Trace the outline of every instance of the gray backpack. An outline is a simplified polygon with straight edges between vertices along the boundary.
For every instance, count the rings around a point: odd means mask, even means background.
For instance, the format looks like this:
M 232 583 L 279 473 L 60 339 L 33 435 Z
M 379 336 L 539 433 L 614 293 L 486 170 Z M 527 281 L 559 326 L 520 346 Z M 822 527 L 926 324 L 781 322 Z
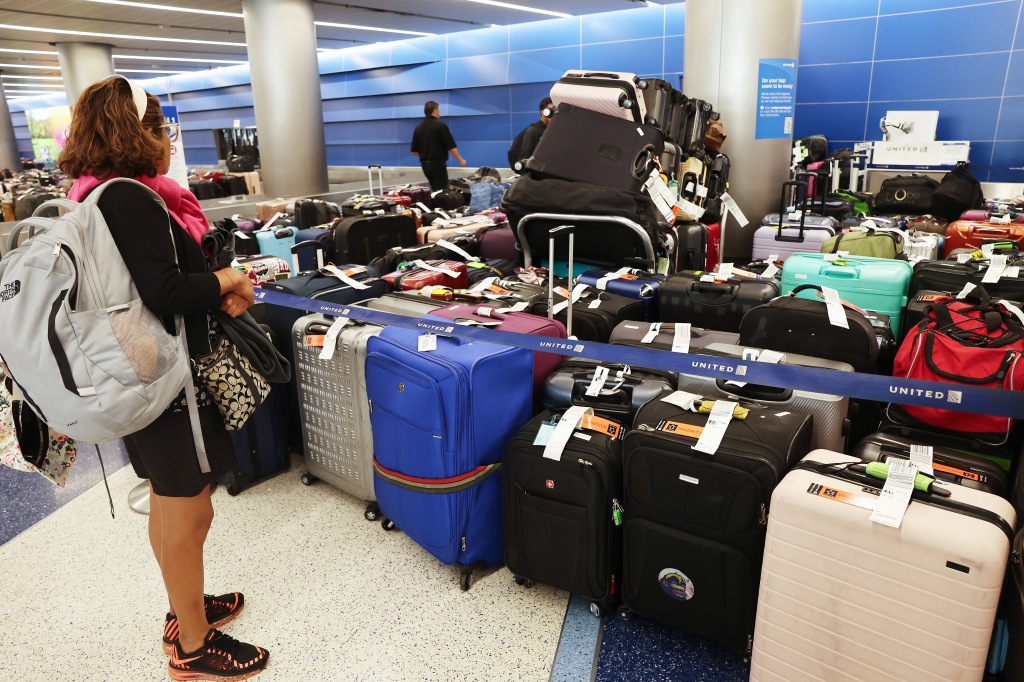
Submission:
M 34 215 L 18 224 L 10 238 L 10 250 L 0 261 L 0 360 L 30 406 L 53 430 L 94 444 L 114 440 L 138 431 L 154 421 L 192 379 L 180 316 L 177 336 L 167 333 L 161 320 L 145 306 L 96 203 L 105 189 L 116 182 L 130 182 L 142 187 L 163 207 L 165 202 L 154 192 L 132 179 L 114 179 L 93 190 L 81 204 L 62 199 L 49 201 L 35 209 L 37 214 L 53 205 L 69 210 L 62 218 L 44 218 Z M 16 248 L 21 231 L 30 230 L 27 242 Z

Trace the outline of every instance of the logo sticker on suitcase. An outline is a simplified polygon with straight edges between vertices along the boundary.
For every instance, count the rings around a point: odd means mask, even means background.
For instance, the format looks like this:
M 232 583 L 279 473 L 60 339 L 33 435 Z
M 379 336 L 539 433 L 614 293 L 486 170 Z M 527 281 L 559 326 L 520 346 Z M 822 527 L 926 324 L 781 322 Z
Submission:
M 672 568 L 666 568 L 661 571 L 658 579 L 660 587 L 667 595 L 673 599 L 681 601 L 687 601 L 693 597 L 694 593 L 694 585 L 690 579 L 678 569 Z

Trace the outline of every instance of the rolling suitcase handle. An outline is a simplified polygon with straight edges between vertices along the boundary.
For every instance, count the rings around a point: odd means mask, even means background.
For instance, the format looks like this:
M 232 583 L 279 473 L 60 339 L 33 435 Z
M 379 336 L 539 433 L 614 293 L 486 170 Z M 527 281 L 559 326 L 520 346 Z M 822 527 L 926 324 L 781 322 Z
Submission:
M 548 294 L 548 317 L 553 321 L 554 293 L 553 285 L 555 258 L 555 241 L 560 234 L 567 234 L 569 239 L 568 262 L 568 282 L 569 288 L 568 303 L 566 311 L 567 317 L 566 329 L 568 338 L 572 338 L 573 303 L 572 296 L 574 261 L 574 225 L 562 225 L 549 230 L 549 253 Z
M 300 271 L 298 257 L 298 253 L 303 250 L 309 248 L 316 248 L 317 270 L 321 269 L 325 266 L 324 257 L 324 246 L 320 241 L 314 240 L 308 240 L 296 244 L 291 247 L 293 271 L 296 276 Z
M 383 177 L 382 166 L 379 164 L 370 164 L 368 167 L 369 195 L 375 195 L 372 174 L 374 168 L 378 169 L 378 177 L 379 191 L 375 194 L 383 195 Z
M 801 243 L 804 241 L 805 222 L 806 212 L 806 202 L 801 208 L 798 236 L 783 236 L 783 232 L 788 205 L 787 199 L 792 193 L 791 191 L 795 190 L 795 197 L 801 196 L 801 189 L 803 190 L 802 196 L 807 197 L 807 183 L 803 181 L 787 181 L 782 184 L 782 190 L 780 200 L 778 233 L 775 237 L 776 241 L 794 242 Z
M 827 182 L 830 176 L 828 171 L 816 170 L 814 171 L 804 171 L 800 172 L 795 175 L 795 180 L 800 181 L 804 178 L 813 179 L 815 191 L 813 195 L 809 195 L 810 182 L 808 182 L 808 195 L 805 194 L 804 205 L 813 212 L 815 204 L 820 204 L 821 211 L 821 215 L 825 215 L 826 193 Z

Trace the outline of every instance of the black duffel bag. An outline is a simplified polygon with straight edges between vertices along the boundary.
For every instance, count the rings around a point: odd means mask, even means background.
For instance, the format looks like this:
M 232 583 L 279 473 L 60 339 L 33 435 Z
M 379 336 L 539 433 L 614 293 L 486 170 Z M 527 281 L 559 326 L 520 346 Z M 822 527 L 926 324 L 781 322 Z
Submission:
M 984 194 L 980 182 L 971 174 L 968 163 L 959 162 L 955 168 L 945 175 L 934 192 L 931 213 L 949 221 L 956 221 L 963 212 L 972 209 L 978 209 L 984 207 Z
M 229 172 L 251 172 L 255 170 L 256 160 L 255 154 L 248 152 L 244 152 L 237 154 L 229 154 L 227 160 L 227 167 Z
M 917 173 L 907 176 L 901 175 L 889 178 L 883 181 L 879 191 L 875 197 L 875 212 L 885 214 L 895 214 L 924 215 L 932 212 L 932 202 L 934 193 L 940 183 L 929 177 Z

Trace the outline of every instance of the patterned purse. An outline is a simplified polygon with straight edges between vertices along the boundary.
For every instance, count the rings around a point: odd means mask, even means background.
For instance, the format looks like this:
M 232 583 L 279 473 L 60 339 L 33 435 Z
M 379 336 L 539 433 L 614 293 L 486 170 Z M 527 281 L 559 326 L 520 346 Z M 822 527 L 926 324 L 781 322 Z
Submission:
M 21 401 L 13 398 L 9 380 L 0 375 L 0 409 L 0 464 L 22 472 L 36 472 L 48 479 L 59 487 L 63 487 L 77 455 L 77 445 L 74 440 L 52 430 L 45 424 Z
M 249 359 L 240 353 L 235 345 L 224 336 L 219 336 L 214 349 L 210 354 L 199 357 L 195 362 L 201 379 L 223 419 L 227 430 L 240 430 L 269 394 L 270 385 L 264 376 L 255 369 Z

